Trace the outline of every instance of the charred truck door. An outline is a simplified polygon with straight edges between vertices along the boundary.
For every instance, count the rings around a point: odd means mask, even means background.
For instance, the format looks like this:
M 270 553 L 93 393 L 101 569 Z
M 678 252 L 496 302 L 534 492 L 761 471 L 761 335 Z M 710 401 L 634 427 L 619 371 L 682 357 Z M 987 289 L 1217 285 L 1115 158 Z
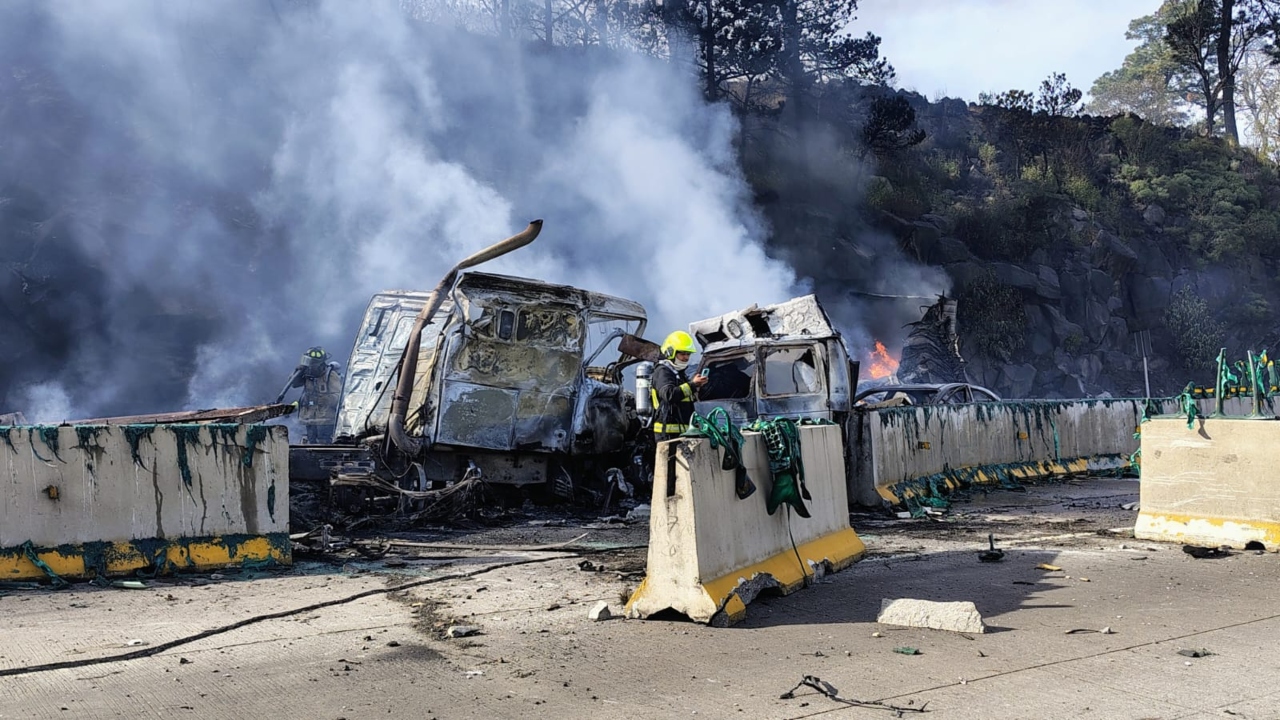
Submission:
M 468 316 L 457 333 L 449 334 L 444 347 L 444 369 L 433 435 L 436 444 L 494 450 L 558 452 L 568 450 L 568 434 L 578 382 L 583 343 L 583 326 L 579 309 L 567 304 L 522 302 L 522 297 L 500 298 L 490 296 L 458 301 Z
M 452 310 L 439 333 L 427 379 L 415 387 L 407 429 L 426 440 L 429 477 L 456 476 L 468 467 L 478 469 L 487 482 L 522 485 L 545 482 L 579 456 L 618 451 L 629 428 L 628 403 L 617 372 L 587 367 L 605 354 L 613 326 L 641 332 L 645 319 L 643 307 L 632 301 L 533 280 L 472 272 L 461 275 L 452 293 Z

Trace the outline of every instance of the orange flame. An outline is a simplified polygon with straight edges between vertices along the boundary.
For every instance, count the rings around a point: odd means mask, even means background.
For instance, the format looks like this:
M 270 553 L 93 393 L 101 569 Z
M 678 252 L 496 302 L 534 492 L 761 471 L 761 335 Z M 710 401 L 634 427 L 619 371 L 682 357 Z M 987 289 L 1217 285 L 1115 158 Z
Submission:
M 876 339 L 874 351 L 868 355 L 868 359 L 866 372 L 873 379 L 885 378 L 895 373 L 899 366 L 899 362 L 888 353 L 885 345 Z

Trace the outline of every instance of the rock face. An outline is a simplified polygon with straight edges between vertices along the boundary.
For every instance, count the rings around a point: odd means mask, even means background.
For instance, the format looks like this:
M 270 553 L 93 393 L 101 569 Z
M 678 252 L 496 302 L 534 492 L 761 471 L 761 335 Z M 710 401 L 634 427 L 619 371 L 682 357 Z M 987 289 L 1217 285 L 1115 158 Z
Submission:
M 1195 241 L 1194 218 L 1221 210 L 1185 204 L 1172 191 L 1166 196 L 1126 188 L 1113 168 L 1143 160 L 1126 159 L 1124 140 L 1111 118 L 1062 118 L 1062 145 L 1096 171 L 1088 177 L 1073 176 L 1077 184 L 1049 179 L 1010 144 L 1005 129 L 1013 116 L 1000 109 L 948 99 L 935 102 L 899 90 L 915 110 L 917 125 L 928 133 L 930 149 L 916 153 L 927 162 L 946 159 L 947 176 L 941 187 L 928 185 L 911 195 L 912 177 L 882 169 L 898 195 L 873 203 L 863 218 L 922 266 L 942 269 L 951 280 L 949 295 L 959 300 L 956 328 L 968 378 L 1011 398 L 1141 397 L 1145 394 L 1144 349 L 1152 395 L 1175 395 L 1188 381 L 1211 382 L 1213 357 L 1219 340 L 1232 356 L 1280 345 L 1280 327 L 1275 319 L 1280 300 L 1276 257 L 1252 255 L 1233 263 L 1208 260 L 1205 243 L 1230 242 L 1232 230 L 1216 230 Z M 1188 291 L 1203 308 L 1190 326 L 1207 329 L 1202 345 L 1215 347 L 1203 359 L 1204 370 L 1186 368 L 1202 362 L 1181 352 L 1189 335 L 1169 312 Z M 966 309 L 966 296 L 1012 304 L 993 314 Z M 840 280 L 827 270 L 838 262 L 825 260 L 817 266 L 837 288 Z M 1180 131 L 1158 127 L 1155 132 L 1170 142 Z M 866 245 L 855 230 L 835 233 Z M 885 248 L 873 247 L 870 253 L 848 255 L 861 261 Z M 1259 191 L 1270 192 L 1271 183 L 1259 174 Z M 1270 227 L 1264 217 L 1250 233 Z M 904 282 L 901 291 L 916 290 Z
M 949 234 L 946 221 L 930 215 L 928 243 L 920 246 L 922 262 L 944 268 L 960 301 L 956 329 L 968 379 L 987 386 L 1007 398 L 1143 397 L 1149 379 L 1153 396 L 1172 396 L 1189 380 L 1210 381 L 1180 368 L 1175 355 L 1174 342 L 1168 327 L 1168 310 L 1179 292 L 1186 291 L 1203 300 L 1217 317 L 1232 317 L 1245 295 L 1261 299 L 1261 307 L 1280 307 L 1280 294 L 1262 272 L 1257 278 L 1219 267 L 1205 267 L 1191 258 L 1181 257 L 1159 228 L 1173 222 L 1171 213 L 1153 204 L 1142 211 L 1143 221 L 1136 234 L 1121 238 L 1097 222 L 1090 213 L 1076 206 L 1060 212 L 1061 231 L 1077 239 L 1035 250 L 1024 262 L 985 261 L 971 253 L 963 241 Z M 971 339 L 982 329 L 966 325 L 965 289 L 991 280 L 1015 292 L 1022 303 L 1021 348 L 1005 359 L 984 358 Z M 1221 324 L 1225 341 L 1260 351 L 1266 339 L 1256 327 L 1253 334 Z M 1147 373 L 1143 369 L 1143 349 L 1148 353 Z
M 821 177 L 812 171 L 838 156 L 834 139 L 776 146 L 777 167 L 761 162 L 748 175 L 763 188 L 756 195 L 772 230 L 769 250 L 813 285 L 837 323 L 863 331 L 849 334 L 855 344 L 886 336 L 900 342 L 905 324 L 921 319 L 914 301 L 944 293 L 959 300 L 956 328 L 966 377 L 1011 398 L 1144 397 L 1144 348 L 1152 395 L 1169 397 L 1190 381 L 1211 382 L 1210 366 L 1220 337 L 1231 355 L 1280 346 L 1280 264 L 1274 236 L 1280 217 L 1271 217 L 1280 189 L 1272 171 L 1223 146 L 1195 142 L 1182 130 L 1142 125 L 1142 152 L 1133 146 L 1134 118 L 1060 117 L 1029 126 L 1043 149 L 1030 151 L 1018 141 L 1019 112 L 950 99 L 931 102 L 912 92 L 851 84 L 829 89 L 824 108 L 864 108 L 887 93 L 907 101 L 928 141 L 852 174 L 842 160 Z M 1206 161 L 1203 169 L 1164 168 L 1157 148 Z M 1180 321 L 1169 313 L 1188 289 L 1201 309 Z M 765 137 L 771 121 L 745 116 L 754 136 Z M 865 300 L 862 295 L 912 298 L 912 306 Z M 1218 173 L 1250 187 L 1213 190 Z M 789 183 L 785 171 L 794 164 L 804 179 Z M 918 379 L 936 382 L 932 366 Z

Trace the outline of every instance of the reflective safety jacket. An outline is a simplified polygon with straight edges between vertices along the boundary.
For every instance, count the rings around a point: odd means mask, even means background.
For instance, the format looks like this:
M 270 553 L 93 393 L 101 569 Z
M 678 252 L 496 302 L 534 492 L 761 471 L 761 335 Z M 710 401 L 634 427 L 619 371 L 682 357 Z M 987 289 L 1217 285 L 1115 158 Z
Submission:
M 695 392 L 684 371 L 676 369 L 669 360 L 663 360 L 656 365 L 651 382 L 651 393 L 654 409 L 653 431 L 657 434 L 680 434 L 687 430 L 694 411 Z

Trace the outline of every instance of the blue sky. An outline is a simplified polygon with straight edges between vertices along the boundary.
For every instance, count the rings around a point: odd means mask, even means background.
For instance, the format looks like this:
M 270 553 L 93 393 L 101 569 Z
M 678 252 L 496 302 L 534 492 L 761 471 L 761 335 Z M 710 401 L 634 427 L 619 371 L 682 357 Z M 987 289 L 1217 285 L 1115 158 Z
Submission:
M 1065 72 L 1072 85 L 1086 92 L 1100 74 L 1118 67 L 1136 43 L 1123 37 L 1130 20 L 1156 11 L 1161 0 L 861 0 L 853 31 L 860 35 L 870 30 L 882 38 L 882 52 L 898 70 L 897 86 L 916 91 L 930 99 L 943 95 L 975 101 L 979 92 L 1018 88 L 1032 91 L 1053 72 Z

